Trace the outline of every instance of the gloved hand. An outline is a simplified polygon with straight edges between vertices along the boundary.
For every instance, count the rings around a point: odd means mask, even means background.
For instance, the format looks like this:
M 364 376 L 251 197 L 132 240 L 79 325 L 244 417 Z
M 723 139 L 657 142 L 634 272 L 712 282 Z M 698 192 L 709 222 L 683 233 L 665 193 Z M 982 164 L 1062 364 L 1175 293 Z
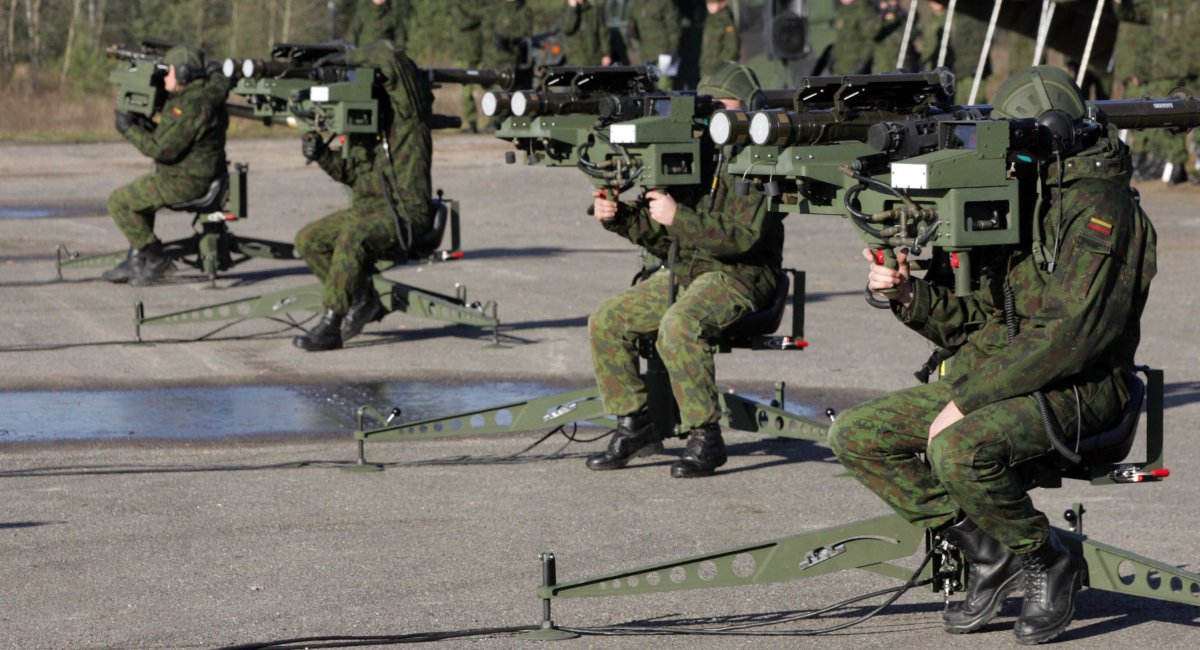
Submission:
M 315 160 L 323 154 L 326 148 L 325 143 L 320 134 L 314 131 L 309 131 L 302 136 L 302 153 L 307 162 L 311 162 Z
M 123 135 L 129 130 L 132 125 L 132 116 L 128 113 L 123 112 L 119 110 L 115 110 L 115 127 L 118 132 Z

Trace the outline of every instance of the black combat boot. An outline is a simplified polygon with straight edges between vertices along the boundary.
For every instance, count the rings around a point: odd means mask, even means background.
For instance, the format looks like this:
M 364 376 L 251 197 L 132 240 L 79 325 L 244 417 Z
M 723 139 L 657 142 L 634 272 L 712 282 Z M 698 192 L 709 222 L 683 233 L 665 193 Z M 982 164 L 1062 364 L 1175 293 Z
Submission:
M 307 351 L 322 351 L 343 348 L 343 342 L 341 331 L 343 316 L 329 309 L 323 316 L 320 322 L 305 334 L 294 337 L 292 345 Z
M 1054 639 L 1068 626 L 1073 616 L 1076 591 L 1081 588 L 1086 574 L 1086 565 L 1084 561 L 1070 552 L 1057 538 L 1052 529 L 1044 545 L 1030 554 L 1020 556 L 1024 572 L 1025 600 L 1014 630 L 1018 642 L 1027 645 L 1037 644 Z
M 684 454 L 671 467 L 671 475 L 675 478 L 689 478 L 711 476 L 716 468 L 726 463 L 727 455 L 719 424 L 715 422 L 690 430 Z
M 135 255 L 136 249 L 130 248 L 128 252 L 127 257 L 114 267 L 102 273 L 101 279 L 115 283 L 127 283 L 137 274 L 138 262 L 140 261 Z
M 386 311 L 373 287 L 373 283 L 368 279 L 361 282 L 356 290 L 350 306 L 341 326 L 341 337 L 343 342 L 357 336 L 368 323 L 380 320 L 386 315 Z
M 595 470 L 606 470 L 622 468 L 635 456 L 650 456 L 663 450 L 662 441 L 655 429 L 653 421 L 649 413 L 643 411 L 620 418 L 617 429 L 612 436 L 606 451 L 590 456 L 586 462 L 587 468 Z
M 133 257 L 137 258 L 134 263 L 136 272 L 128 283 L 134 286 L 146 286 L 156 284 L 175 271 L 175 266 L 169 257 L 165 254 L 161 241 L 156 240 L 151 244 L 133 252 Z
M 967 589 L 962 601 L 948 605 L 943 614 L 944 630 L 956 634 L 970 632 L 983 626 L 991 620 L 1006 598 L 1021 587 L 1022 565 L 1019 557 L 1005 546 L 987 534 L 968 518 L 942 531 L 942 537 L 961 551 L 967 563 Z

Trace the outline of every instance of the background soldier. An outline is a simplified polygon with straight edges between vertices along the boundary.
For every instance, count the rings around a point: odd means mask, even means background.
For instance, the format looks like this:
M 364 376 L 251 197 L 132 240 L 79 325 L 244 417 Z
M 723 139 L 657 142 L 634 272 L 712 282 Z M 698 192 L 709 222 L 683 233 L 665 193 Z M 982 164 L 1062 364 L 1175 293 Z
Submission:
M 1066 161 L 1045 150 L 1036 170 L 1050 204 L 1038 212 L 1031 231 L 1043 233 L 1045 247 L 1026 242 L 1016 247 L 974 253 L 980 261 L 979 285 L 969 297 L 955 297 L 951 281 L 912 278 L 902 251 L 898 270 L 871 263 L 868 288 L 874 291 L 897 289 L 890 306 L 899 320 L 937 346 L 956 351 L 940 381 L 901 390 L 843 412 L 830 430 L 831 446 L 847 470 L 910 522 L 933 529 L 964 552 L 970 574 L 964 600 L 946 608 L 942 619 L 948 633 L 967 633 L 987 624 L 1024 575 L 1026 598 L 1014 631 L 1020 644 L 1050 641 L 1069 625 L 1086 566 L 1056 538 L 1045 515 L 1033 506 L 1017 464 L 1053 452 L 1052 440 L 1043 423 L 1057 420 L 1061 430 L 1087 435 L 1102 431 L 1119 419 L 1130 393 L 1124 376 L 1131 373 L 1140 336 L 1139 321 L 1155 271 L 1155 233 L 1129 186 L 1130 160 L 1126 146 L 1107 133 L 1080 152 L 1072 134 L 1054 132 L 1054 145 Z M 1066 71 L 1042 65 L 1012 77 L 998 90 L 993 118 L 1037 118 L 1049 111 L 1062 111 L 1074 122 L 1086 115 L 1085 98 Z M 1042 392 L 1047 408 L 1039 409 L 1037 393 Z
M 656 347 L 668 371 L 683 428 L 689 431 L 686 452 L 670 468 L 673 478 L 709 476 L 728 460 L 719 423 L 720 413 L 711 340 L 744 315 L 765 306 L 772 298 L 781 263 L 784 234 L 780 216 L 768 213 L 765 197 L 759 193 L 739 197 L 732 191 L 736 178 L 722 174 L 711 203 L 705 187 L 647 191 L 648 204 L 618 203 L 601 190 L 594 194 L 594 213 L 605 229 L 622 235 L 671 264 L 598 307 L 589 319 L 589 335 L 598 388 L 607 411 L 621 418 L 606 451 L 588 458 L 587 467 L 598 470 L 623 468 L 633 456 L 654 453 L 663 447 L 647 409 L 647 395 L 639 374 L 637 342 L 642 335 L 657 333 Z M 701 82 L 696 92 L 721 99 L 729 109 L 747 103 L 760 84 L 749 69 L 731 62 Z M 673 305 L 669 300 L 672 277 L 679 292 Z M 672 239 L 678 244 L 678 254 L 668 255 Z
M 1151 31 L 1148 24 L 1127 19 L 1123 19 L 1118 26 L 1114 60 L 1113 84 L 1122 99 L 1137 99 L 1145 94 L 1144 83 L 1151 78 L 1151 67 L 1152 57 L 1145 54 L 1151 50 Z M 1146 136 L 1156 130 L 1137 131 L 1132 129 L 1125 134 L 1127 143 L 1133 151 L 1134 159 L 1134 178 L 1141 181 L 1161 176 L 1161 169 L 1158 170 L 1158 176 L 1153 175 L 1154 162 L 1146 150 Z
M 705 20 L 701 52 L 700 66 L 701 76 L 707 76 L 713 74 L 723 61 L 740 61 L 740 42 L 734 16 L 725 0 L 705 2 L 708 14 Z
M 408 20 L 412 12 L 407 0 L 360 0 L 347 28 L 346 40 L 357 47 L 363 47 L 378 40 L 390 40 L 402 49 L 406 46 L 408 34 Z
M 462 68 L 477 68 L 483 65 L 482 25 L 484 8 L 481 0 L 450 0 L 448 8 L 457 29 L 452 29 L 450 35 L 450 44 L 456 56 L 454 66 Z M 461 108 L 463 117 L 462 131 L 472 133 L 478 132 L 478 117 L 474 93 L 477 86 L 463 83 L 460 87 Z
M 611 65 L 613 60 L 606 12 L 601 0 L 567 0 L 567 6 L 560 19 L 559 26 L 564 36 L 567 65 L 580 66 Z
M 839 16 L 836 22 L 838 35 L 832 51 L 830 69 L 833 74 L 857 74 L 869 72 L 871 68 L 871 60 L 874 48 L 874 39 L 878 29 L 878 14 L 872 0 L 839 0 Z
M 682 29 L 680 15 L 678 9 L 672 0 L 634 0 L 630 13 L 631 19 L 630 31 L 634 38 L 637 63 L 657 65 L 662 74 L 658 83 L 663 90 L 672 90 L 672 79 L 678 72 L 678 50 Z
M 351 148 L 346 156 L 331 151 L 318 133 L 306 132 L 301 149 L 306 160 L 315 161 L 332 179 L 351 187 L 351 207 L 331 214 L 302 228 L 296 238 L 296 250 L 323 284 L 323 317 L 309 333 L 293 338 L 294 346 L 310 351 L 342 348 L 343 342 L 358 334 L 366 323 L 382 318 L 384 311 L 370 281 L 374 261 L 392 258 L 432 227 L 430 202 L 432 141 L 429 122 L 432 111 L 433 92 L 413 61 L 387 41 L 377 41 L 365 48 L 345 54 L 344 64 L 376 67 L 383 73 L 386 101 L 380 101 L 380 134 L 348 136 L 344 145 Z
M 127 259 L 101 275 L 104 280 L 141 286 L 156 283 L 174 269 L 154 231 L 155 214 L 160 208 L 193 200 L 205 195 L 213 181 L 226 173 L 225 141 L 228 118 L 225 103 L 229 87 L 222 75 L 207 76 L 203 54 L 191 45 L 177 45 L 166 52 L 162 62 L 169 68 L 163 83 L 169 97 L 163 106 L 158 124 L 117 111 L 115 119 L 116 129 L 142 153 L 155 161 L 155 171 L 115 190 L 108 199 L 108 212 L 129 242 L 131 249 Z
M 485 67 L 516 69 L 521 62 L 522 50 L 521 41 L 533 34 L 533 13 L 525 4 L 524 0 L 505 0 L 498 3 L 490 3 L 483 14 L 481 33 Z M 500 119 L 493 119 L 485 128 L 490 132 L 495 130 L 499 124 Z
M 959 104 L 965 104 L 969 99 L 978 63 L 986 36 L 987 23 L 961 11 L 956 11 L 953 17 L 944 65 L 954 73 L 956 81 L 956 96 L 952 99 Z M 919 16 L 923 27 L 923 40 L 921 56 L 925 70 L 936 68 L 941 51 L 947 17 L 948 0 L 932 0 L 928 5 L 928 11 Z M 981 84 L 991 75 L 990 56 L 985 64 Z M 986 103 L 982 92 L 976 97 L 976 103 Z

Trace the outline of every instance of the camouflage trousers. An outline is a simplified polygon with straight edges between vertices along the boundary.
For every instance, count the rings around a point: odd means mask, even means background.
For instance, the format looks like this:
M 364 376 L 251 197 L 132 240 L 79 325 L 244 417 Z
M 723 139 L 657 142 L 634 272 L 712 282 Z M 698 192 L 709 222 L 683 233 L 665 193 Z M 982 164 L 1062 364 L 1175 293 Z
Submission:
M 680 290 L 674 305 L 669 305 L 669 273 L 664 269 L 602 304 L 589 318 L 589 336 L 597 385 L 608 413 L 621 416 L 636 412 L 647 405 L 646 386 L 640 375 L 637 341 L 643 335 L 657 332 L 657 350 L 668 372 L 683 428 L 693 429 L 720 419 L 719 398 L 715 378 L 714 349 L 710 342 L 723 329 L 756 308 L 763 298 L 754 296 L 752 291 L 721 272 L 704 273 Z
M 131 183 L 120 187 L 113 191 L 107 202 L 107 211 L 126 238 L 132 248 L 141 249 L 153 243 L 156 239 L 154 232 L 155 216 L 156 212 L 167 205 L 158 186 L 155 174 L 148 174 L 138 178 Z
M 1049 530 L 1048 518 L 1034 507 L 1020 474 L 1020 464 L 1053 451 L 1032 395 L 1003 400 L 976 410 L 938 434 L 930 444 L 927 440 L 929 425 L 952 398 L 950 381 L 940 381 L 897 391 L 840 413 L 829 433 L 832 448 L 849 473 L 889 504 L 896 512 L 914 524 L 935 528 L 953 520 L 960 509 L 987 533 L 1017 553 L 1029 553 L 1043 545 Z M 1098 393 L 1094 402 L 1085 395 L 1083 407 L 1077 409 L 1073 391 L 1046 393 L 1069 445 L 1082 415 L 1082 431 L 1097 432 L 1120 415 L 1120 400 Z
M 295 239 L 296 252 L 323 284 L 323 308 L 345 315 L 348 311 L 356 288 L 375 269 L 373 265 L 376 260 L 393 258 L 399 253 L 395 225 L 385 206 L 357 205 L 331 214 L 309 224 L 300 230 Z

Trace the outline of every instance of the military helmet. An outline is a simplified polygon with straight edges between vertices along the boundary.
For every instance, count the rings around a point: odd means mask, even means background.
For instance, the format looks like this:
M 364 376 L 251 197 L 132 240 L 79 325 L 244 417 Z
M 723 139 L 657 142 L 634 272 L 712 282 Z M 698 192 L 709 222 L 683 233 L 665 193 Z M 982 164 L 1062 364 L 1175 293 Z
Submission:
M 761 85 L 755 73 L 744 65 L 730 61 L 724 63 L 711 74 L 700 80 L 697 90 L 698 94 L 711 96 L 718 99 L 727 98 L 735 98 L 739 100 L 743 107 L 748 107 L 755 93 L 761 89 Z
M 1012 119 L 1038 118 L 1049 110 L 1060 110 L 1074 122 L 1086 116 L 1087 112 L 1084 95 L 1068 72 L 1060 68 L 1044 65 L 1031 67 L 1017 73 L 1004 82 L 998 91 L 993 106 L 992 116 L 1001 118 Z
M 176 67 L 176 81 L 183 86 L 195 79 L 205 75 L 204 57 L 200 50 L 191 45 L 181 44 L 172 47 L 166 52 L 163 58 L 163 64 Z

